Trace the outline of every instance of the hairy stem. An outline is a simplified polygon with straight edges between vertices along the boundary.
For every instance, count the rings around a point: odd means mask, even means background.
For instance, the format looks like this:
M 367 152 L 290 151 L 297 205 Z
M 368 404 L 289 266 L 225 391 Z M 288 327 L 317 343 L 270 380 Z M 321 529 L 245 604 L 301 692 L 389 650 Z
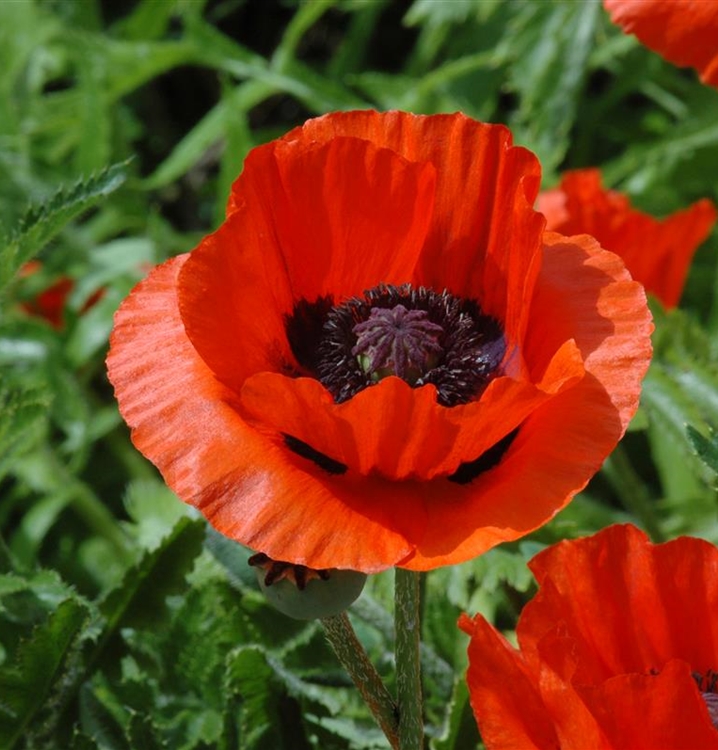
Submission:
M 399 750 L 420 750 L 423 746 L 423 707 L 420 666 L 420 641 L 421 629 L 420 606 L 420 573 L 396 568 L 395 573 L 395 612 L 397 691 L 399 718 Z
M 345 668 L 394 750 L 399 750 L 397 707 L 393 699 L 367 655 L 356 635 L 346 613 L 330 617 L 323 618 L 321 622 L 327 637 L 341 664 Z

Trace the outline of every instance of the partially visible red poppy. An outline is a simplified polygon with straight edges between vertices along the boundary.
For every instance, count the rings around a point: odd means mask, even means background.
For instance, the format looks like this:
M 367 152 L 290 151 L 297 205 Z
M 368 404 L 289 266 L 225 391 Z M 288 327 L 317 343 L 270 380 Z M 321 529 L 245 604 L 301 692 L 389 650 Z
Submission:
M 598 748 L 621 750 L 718 749 L 718 548 L 700 539 L 684 538 L 653 546 L 644 533 L 631 526 L 612 526 L 589 538 L 561 542 L 540 553 L 529 563 L 539 585 L 539 592 L 523 610 L 517 628 L 518 650 L 481 616 L 463 616 L 459 625 L 470 635 L 468 680 L 472 705 L 487 749 L 521 748 L 543 750 L 559 748 Z
M 616 191 L 603 189 L 599 169 L 589 168 L 565 172 L 559 187 L 539 194 L 536 207 L 547 217 L 547 229 L 569 235 L 587 233 L 599 240 L 602 246 L 621 256 L 633 277 L 644 285 L 647 291 L 656 295 L 667 308 L 675 307 L 679 301 L 694 253 L 709 234 L 716 220 L 717 212 L 711 200 L 703 199 L 689 207 L 660 220 L 633 208 L 627 196 Z
M 65 321 L 64 315 L 68 298 L 74 288 L 74 281 L 66 276 L 62 276 L 31 298 L 24 300 L 21 304 L 22 309 L 30 315 L 44 319 L 55 329 L 60 330 L 64 327 Z M 39 261 L 33 260 L 25 264 L 20 271 L 20 277 L 27 277 L 39 272 L 43 265 Z M 89 309 L 101 299 L 104 294 L 104 289 L 99 289 L 90 296 L 79 312 L 84 312 Z
M 620 26 L 625 33 L 634 34 L 643 44 L 678 66 L 690 66 L 696 69 L 704 83 L 718 87 L 718 2 L 714 0 L 604 0 L 604 5 L 614 23 Z
M 544 218 L 532 209 L 540 181 L 539 164 L 531 152 L 513 146 L 507 128 L 479 123 L 460 114 L 431 116 L 366 111 L 327 114 L 250 153 L 232 191 L 226 222 L 195 249 L 158 267 L 130 295 L 116 315 L 107 366 L 135 445 L 160 468 L 167 483 L 183 500 L 196 506 L 220 532 L 272 558 L 313 568 L 349 568 L 369 573 L 396 565 L 423 570 L 464 560 L 544 524 L 582 488 L 620 438 L 637 407 L 640 383 L 649 364 L 651 321 L 642 287 L 631 280 L 620 259 L 587 237 L 570 240 L 543 232 Z

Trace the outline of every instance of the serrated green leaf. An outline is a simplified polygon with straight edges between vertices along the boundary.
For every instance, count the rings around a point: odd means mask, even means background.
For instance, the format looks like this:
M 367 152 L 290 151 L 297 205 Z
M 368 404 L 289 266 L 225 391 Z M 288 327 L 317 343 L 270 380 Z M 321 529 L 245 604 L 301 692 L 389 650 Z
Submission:
M 520 106 L 512 122 L 518 140 L 536 152 L 547 171 L 555 169 L 561 161 L 569 145 L 569 136 L 578 111 L 581 90 L 587 75 L 588 60 L 601 15 L 601 4 L 596 0 L 577 2 L 516 3 L 517 12 L 501 44 L 508 47 L 500 56 L 514 56 L 509 71 L 513 86 L 520 95 Z
M 286 750 L 309 746 L 298 724 L 291 723 L 292 718 L 298 718 L 298 709 L 294 709 L 295 717 L 290 716 L 286 692 L 261 646 L 249 646 L 236 649 L 228 656 L 225 687 L 229 695 L 238 700 L 241 746 L 255 750 Z
M 79 716 L 82 729 L 99 744 L 102 750 L 133 750 L 129 743 L 125 732 L 120 722 L 113 713 L 88 685 L 84 685 L 80 693 L 80 709 Z
M 164 610 L 166 597 L 185 586 L 185 579 L 201 549 L 205 531 L 205 522 L 182 517 L 158 547 L 145 553 L 139 562 L 128 570 L 120 584 L 106 595 L 99 603 L 100 612 L 107 620 L 102 636 L 103 642 L 121 627 L 150 627 L 157 624 L 158 611 Z
M 29 575 L 21 575 L 14 573 L 0 575 L 0 604 L 2 609 L 8 610 L 8 603 L 6 598 L 16 593 L 23 591 L 29 592 L 38 604 L 44 614 L 48 614 L 50 610 L 57 608 L 61 603 L 74 593 L 71 586 L 64 582 L 55 570 L 40 570 Z
M 11 470 L 12 462 L 21 454 L 43 437 L 47 424 L 47 412 L 51 399 L 49 394 L 41 389 L 15 390 L 0 388 L 0 443 L 0 480 Z
M 77 645 L 89 613 L 88 607 L 78 599 L 72 598 L 64 600 L 45 622 L 35 628 L 29 638 L 20 644 L 14 664 L 0 669 L 0 701 L 5 709 L 0 714 L 0 746 L 10 749 L 23 734 L 35 715 L 42 709 L 50 692 L 62 677 L 72 651 Z
M 128 162 L 122 162 L 111 165 L 97 174 L 79 181 L 72 186 L 63 186 L 48 200 L 29 207 L 10 238 L 6 239 L 0 253 L 0 291 L 4 288 L 23 264 L 31 258 L 60 232 L 64 226 L 83 211 L 91 207 L 118 188 L 125 181 Z
M 168 746 L 164 741 L 158 738 L 158 731 L 148 716 L 142 716 L 138 714 L 133 714 L 130 721 L 128 734 L 132 750 L 166 750 Z
M 258 646 L 239 648 L 229 655 L 227 663 L 226 690 L 229 695 L 238 699 L 241 744 L 256 750 L 277 750 L 283 747 L 281 730 L 277 721 L 281 691 L 273 671 L 267 662 L 265 655 Z
M 688 438 L 691 445 L 696 454 L 713 472 L 718 474 L 718 434 L 712 429 L 709 430 L 709 437 L 706 437 L 700 432 L 689 424 L 686 429 Z

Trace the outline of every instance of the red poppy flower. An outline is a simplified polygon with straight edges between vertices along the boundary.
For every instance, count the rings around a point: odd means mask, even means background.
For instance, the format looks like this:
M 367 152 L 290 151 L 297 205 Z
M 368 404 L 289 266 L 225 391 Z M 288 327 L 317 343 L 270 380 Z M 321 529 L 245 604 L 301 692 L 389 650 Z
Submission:
M 690 66 L 697 69 L 703 82 L 718 87 L 718 4 L 713 0 L 604 0 L 604 5 L 610 15 L 612 22 L 620 26 L 625 33 L 633 34 L 645 45 L 678 66 Z
M 634 278 L 642 283 L 648 291 L 656 295 L 667 308 L 675 307 L 679 301 L 694 253 L 710 232 L 717 216 L 715 206 L 707 199 L 700 200 L 687 209 L 677 212 L 662 220 L 656 219 L 633 208 L 625 195 L 602 187 L 599 169 L 581 169 L 565 173 L 559 187 L 539 194 L 537 207 L 547 218 L 547 229 L 567 235 L 586 233 L 596 238 L 604 247 L 621 256 Z
M 588 238 L 543 237 L 544 218 L 532 210 L 541 174 L 533 154 L 512 144 L 507 128 L 475 122 L 460 114 L 431 116 L 366 111 L 327 114 L 252 152 L 232 190 L 226 222 L 194 250 L 155 269 L 131 294 L 117 313 L 108 364 L 122 414 L 132 429 L 135 445 L 156 464 L 179 497 L 197 507 L 220 532 L 276 559 L 319 569 L 331 567 L 373 572 L 395 565 L 421 570 L 468 559 L 505 540 L 519 537 L 547 521 L 582 488 L 620 438 L 637 406 L 640 383 L 649 363 L 651 322 L 642 288 L 630 278 L 619 258 Z
M 74 287 L 74 281 L 66 276 L 62 276 L 33 297 L 22 302 L 21 306 L 24 311 L 30 315 L 45 319 L 54 329 L 61 330 L 65 323 L 64 314 L 67 300 Z M 42 267 L 41 261 L 33 260 L 24 264 L 19 273 L 20 277 L 27 277 L 39 272 Z M 104 290 L 100 289 L 91 295 L 83 306 L 80 312 L 84 312 L 92 307 L 104 295 Z
M 643 532 L 631 526 L 612 526 L 591 537 L 559 543 L 537 555 L 529 565 L 539 584 L 539 592 L 523 610 L 517 628 L 518 650 L 478 614 L 473 620 L 464 615 L 459 624 L 470 636 L 468 682 L 474 711 L 487 748 L 597 748 L 631 750 L 718 748 L 718 627 L 715 620 L 718 609 L 718 548 L 704 541 L 685 537 L 654 547 Z

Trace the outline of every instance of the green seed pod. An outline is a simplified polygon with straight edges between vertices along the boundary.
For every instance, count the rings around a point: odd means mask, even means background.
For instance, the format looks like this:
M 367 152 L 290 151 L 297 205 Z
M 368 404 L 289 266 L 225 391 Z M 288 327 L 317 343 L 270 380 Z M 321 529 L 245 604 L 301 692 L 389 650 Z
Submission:
M 334 569 L 327 571 L 329 577 L 324 580 L 316 578 L 307 581 L 302 591 L 292 580 L 284 578 L 267 585 L 265 581 L 265 572 L 260 568 L 256 568 L 257 578 L 261 589 L 270 604 L 284 614 L 295 619 L 306 620 L 324 618 L 339 614 L 348 608 L 362 592 L 367 576 L 363 573 L 351 570 Z

